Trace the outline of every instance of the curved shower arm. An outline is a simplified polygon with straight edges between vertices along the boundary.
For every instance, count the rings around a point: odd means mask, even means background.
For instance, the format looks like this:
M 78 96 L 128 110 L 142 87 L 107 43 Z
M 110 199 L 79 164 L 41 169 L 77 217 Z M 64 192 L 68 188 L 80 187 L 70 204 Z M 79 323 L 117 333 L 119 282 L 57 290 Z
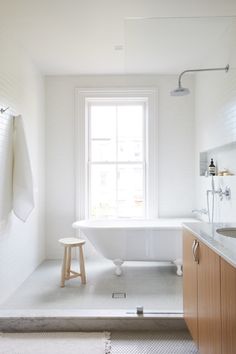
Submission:
M 186 70 L 180 73 L 178 80 L 179 88 L 183 87 L 181 85 L 181 80 L 182 76 L 186 73 L 192 72 L 196 72 L 211 71 L 220 71 L 225 70 L 223 71 L 228 72 L 229 68 L 229 63 L 226 67 L 220 68 L 213 68 L 197 69 L 192 69 Z

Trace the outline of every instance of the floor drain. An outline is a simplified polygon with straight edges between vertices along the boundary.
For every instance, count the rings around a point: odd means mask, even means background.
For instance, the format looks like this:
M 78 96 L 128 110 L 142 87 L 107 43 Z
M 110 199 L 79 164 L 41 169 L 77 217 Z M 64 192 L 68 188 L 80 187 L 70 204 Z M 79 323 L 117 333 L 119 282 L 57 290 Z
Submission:
M 126 298 L 126 293 L 122 292 L 113 292 L 112 294 L 112 298 L 117 298 L 115 299 L 120 298 Z

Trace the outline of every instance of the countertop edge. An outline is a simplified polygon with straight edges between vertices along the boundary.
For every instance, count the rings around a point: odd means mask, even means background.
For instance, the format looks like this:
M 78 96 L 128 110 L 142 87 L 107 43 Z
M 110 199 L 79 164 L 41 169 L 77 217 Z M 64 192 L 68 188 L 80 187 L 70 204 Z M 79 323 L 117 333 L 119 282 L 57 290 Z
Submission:
M 188 225 L 187 223 L 183 223 L 183 230 L 184 228 L 186 229 L 192 233 L 196 238 L 208 247 L 217 254 L 228 263 L 235 268 L 236 268 L 236 261 L 232 259 L 232 258 L 228 256 L 222 251 L 217 247 L 224 247 L 220 243 L 212 239 L 212 237 L 208 235 L 207 239 L 205 238 L 192 228 L 190 224 Z M 208 239 L 209 237 L 209 241 Z

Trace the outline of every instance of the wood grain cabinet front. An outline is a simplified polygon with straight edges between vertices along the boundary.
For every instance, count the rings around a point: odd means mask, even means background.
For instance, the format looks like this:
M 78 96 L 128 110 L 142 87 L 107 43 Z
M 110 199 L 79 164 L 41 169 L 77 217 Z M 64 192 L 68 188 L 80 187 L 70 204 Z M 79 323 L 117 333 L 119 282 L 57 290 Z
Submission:
M 183 235 L 183 292 L 184 314 L 185 321 L 194 340 L 198 347 L 201 354 L 221 354 L 221 318 L 220 295 L 220 257 L 197 239 L 193 234 L 184 228 Z
M 198 315 L 197 292 L 197 264 L 193 257 L 193 248 L 197 239 L 186 230 L 184 228 L 183 237 L 183 303 L 184 315 L 185 321 L 191 334 L 194 341 L 198 344 Z
M 216 253 L 200 242 L 199 243 L 199 263 L 197 268 L 198 282 L 198 336 L 199 350 L 201 354 L 221 354 L 221 319 L 220 296 L 220 258 Z
M 221 257 L 221 299 L 222 333 L 222 354 L 236 354 L 236 269 L 224 260 Z

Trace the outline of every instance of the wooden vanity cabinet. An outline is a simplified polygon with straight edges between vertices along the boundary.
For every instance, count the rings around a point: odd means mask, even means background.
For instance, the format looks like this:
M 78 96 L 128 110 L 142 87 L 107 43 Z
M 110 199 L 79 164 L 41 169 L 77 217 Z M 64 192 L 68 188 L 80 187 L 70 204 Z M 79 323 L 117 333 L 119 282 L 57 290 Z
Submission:
M 198 344 L 198 323 L 197 319 L 198 315 L 197 292 L 197 264 L 194 260 L 192 252 L 192 248 L 195 240 L 196 240 L 194 236 L 184 228 L 183 237 L 183 303 L 184 315 L 185 321 L 192 336 L 192 337 L 196 344 Z
M 186 323 L 193 338 L 198 347 L 201 354 L 221 354 L 221 318 L 220 295 L 220 257 L 201 242 L 193 235 L 188 230 L 184 229 L 183 234 L 183 282 L 184 316 Z
M 220 294 L 220 257 L 208 247 L 198 241 L 199 243 L 199 262 L 197 266 L 198 292 L 197 290 L 198 302 L 198 346 L 201 354 L 221 354 L 221 317 Z
M 236 269 L 228 263 L 225 260 L 221 258 L 221 312 L 222 320 L 221 318 L 222 324 L 222 354 L 236 354 Z

